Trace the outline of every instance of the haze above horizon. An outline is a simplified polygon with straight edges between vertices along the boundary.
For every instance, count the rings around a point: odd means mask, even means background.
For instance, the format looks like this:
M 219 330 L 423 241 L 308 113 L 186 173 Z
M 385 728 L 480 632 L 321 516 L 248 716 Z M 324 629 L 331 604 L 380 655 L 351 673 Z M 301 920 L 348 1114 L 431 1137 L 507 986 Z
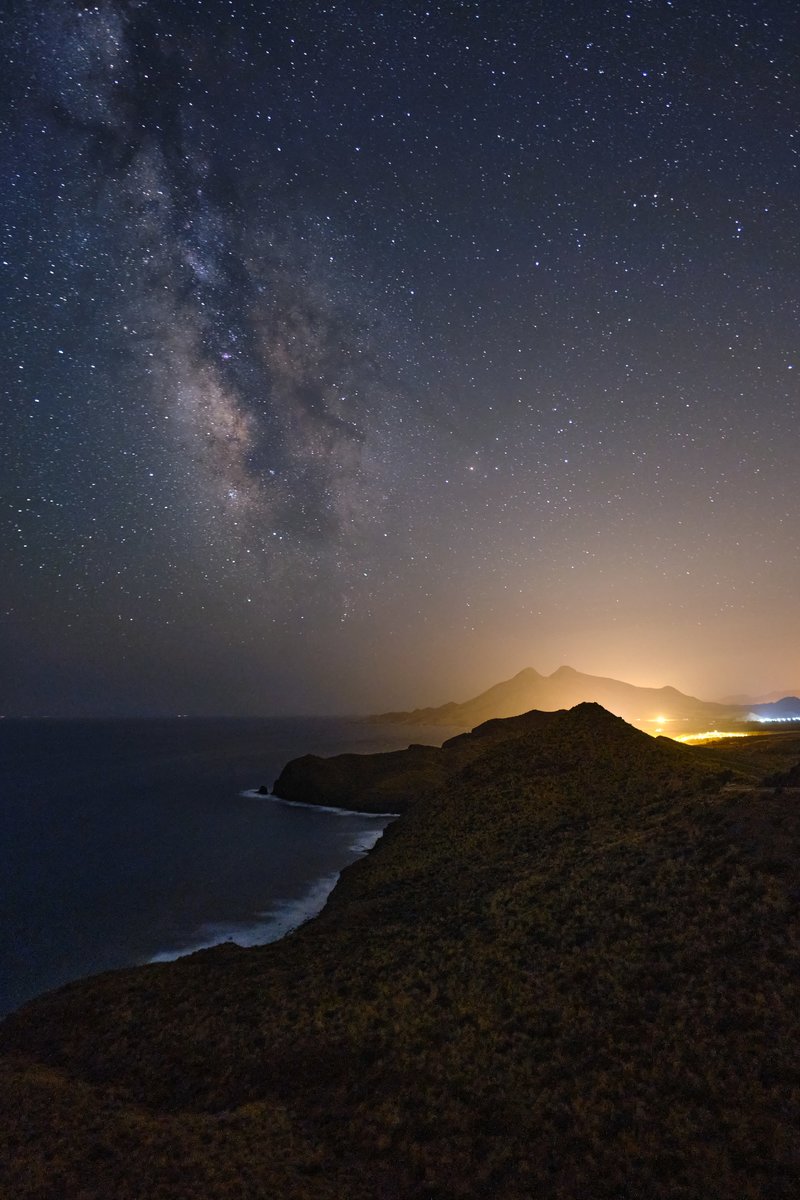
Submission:
M 586 673 L 710 699 L 775 696 L 800 685 L 798 230 L 796 59 L 800 17 L 796 4 L 624 5 L 490 5 L 483 0 L 409 5 L 104 0 L 95 6 L 48 0 L 3 15 L 4 48 L 0 290 L 6 362 L 0 453 L 0 711 L 13 715 L 369 713 L 466 699 L 533 662 L 546 675 L 568 661 Z

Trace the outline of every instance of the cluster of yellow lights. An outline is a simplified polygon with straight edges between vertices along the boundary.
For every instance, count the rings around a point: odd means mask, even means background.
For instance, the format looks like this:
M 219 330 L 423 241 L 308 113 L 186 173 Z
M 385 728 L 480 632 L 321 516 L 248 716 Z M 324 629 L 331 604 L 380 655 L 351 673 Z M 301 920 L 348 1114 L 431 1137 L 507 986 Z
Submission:
M 697 742 L 730 738 L 744 738 L 752 735 L 746 732 L 730 732 L 713 730 L 700 733 L 685 734 L 676 736 L 674 740 L 684 743 Z
M 683 743 L 691 743 L 730 738 L 739 738 L 753 736 L 748 732 L 738 732 L 711 730 L 710 731 L 670 735 L 673 740 Z M 662 715 L 649 719 L 648 723 L 654 727 L 654 737 L 664 733 L 664 727 L 677 719 Z

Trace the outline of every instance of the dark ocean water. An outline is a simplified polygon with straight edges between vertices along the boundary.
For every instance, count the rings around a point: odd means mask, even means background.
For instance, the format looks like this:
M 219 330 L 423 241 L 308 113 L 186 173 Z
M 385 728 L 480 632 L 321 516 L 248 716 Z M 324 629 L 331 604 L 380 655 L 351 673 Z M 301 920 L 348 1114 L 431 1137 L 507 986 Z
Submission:
M 371 847 L 388 821 L 292 806 L 241 793 L 273 782 L 285 762 L 304 753 L 371 752 L 404 747 L 410 731 L 331 719 L 238 719 L 234 720 L 0 721 L 0 1015 L 35 995 L 82 975 L 177 954 L 230 938 L 244 945 L 273 940 L 321 908 L 340 870 Z M 440 743 L 443 731 L 414 730 L 413 740 Z

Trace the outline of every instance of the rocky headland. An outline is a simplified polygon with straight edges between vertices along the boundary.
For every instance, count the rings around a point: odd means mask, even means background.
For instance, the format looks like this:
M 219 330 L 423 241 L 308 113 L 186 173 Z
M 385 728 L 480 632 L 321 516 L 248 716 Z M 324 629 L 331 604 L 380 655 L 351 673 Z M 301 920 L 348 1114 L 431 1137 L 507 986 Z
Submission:
M 528 713 L 518 718 L 488 720 L 472 730 L 445 740 L 441 747 L 413 744 L 403 750 L 372 754 L 344 754 L 328 757 L 308 755 L 292 760 L 285 766 L 271 789 L 276 798 L 328 807 L 350 809 L 373 813 L 401 813 L 422 796 L 444 783 L 490 749 L 518 736 L 521 728 L 531 732 L 538 721 L 547 724 L 550 714 Z

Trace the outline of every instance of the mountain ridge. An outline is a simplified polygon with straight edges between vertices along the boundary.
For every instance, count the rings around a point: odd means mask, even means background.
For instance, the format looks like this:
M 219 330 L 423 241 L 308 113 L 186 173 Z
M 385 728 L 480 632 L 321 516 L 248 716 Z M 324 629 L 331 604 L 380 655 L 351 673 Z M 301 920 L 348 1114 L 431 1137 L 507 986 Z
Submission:
M 756 717 L 781 720 L 800 720 L 800 698 L 796 695 L 782 697 L 778 701 L 753 704 L 749 709 Z
M 700 728 L 721 720 L 746 721 L 748 707 L 703 700 L 687 695 L 670 685 L 653 688 L 645 688 L 608 677 L 589 675 L 563 664 L 548 677 L 527 666 L 510 678 L 494 685 L 465 702 L 450 701 L 440 706 L 382 713 L 366 718 L 372 722 L 418 725 L 450 725 L 471 728 L 489 719 L 510 717 L 535 709 L 549 711 L 571 708 L 583 702 L 596 702 L 636 727 L 651 732 L 656 728 L 676 723 L 676 732 L 688 732 L 686 725 L 696 725 Z
M 788 687 L 783 689 L 776 689 L 764 694 L 754 696 L 742 693 L 721 697 L 720 703 L 752 708 L 753 705 L 775 703 L 787 698 L 795 698 L 800 697 L 800 687 Z

